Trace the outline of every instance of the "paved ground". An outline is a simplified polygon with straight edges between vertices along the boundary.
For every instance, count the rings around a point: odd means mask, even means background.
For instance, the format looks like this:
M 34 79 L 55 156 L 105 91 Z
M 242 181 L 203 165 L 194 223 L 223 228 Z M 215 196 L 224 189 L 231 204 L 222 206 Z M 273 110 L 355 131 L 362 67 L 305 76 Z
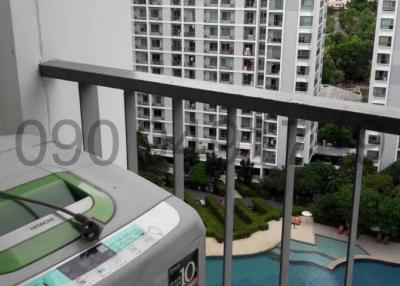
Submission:
M 370 254 L 369 259 L 375 259 L 390 262 L 396 263 L 400 264 L 400 243 L 391 242 L 387 245 L 380 243 L 375 242 L 373 237 L 364 235 L 360 235 L 360 236 L 357 240 L 357 244 Z M 332 227 L 315 223 L 314 225 L 315 233 L 336 239 L 344 241 L 348 241 L 348 237 L 345 235 L 341 235 L 337 234 L 336 229 Z
M 251 235 L 249 238 L 237 240 L 233 241 L 233 255 L 246 255 L 259 253 L 271 249 L 281 242 L 282 224 L 281 220 L 279 221 L 271 221 L 269 224 L 269 230 L 263 231 L 259 231 Z M 292 227 L 291 239 L 313 244 L 315 243 L 315 238 L 312 219 L 308 222 L 304 217 L 303 222 L 300 226 Z M 223 243 L 219 243 L 213 238 L 206 238 L 206 252 L 207 256 L 223 256 Z
M 251 235 L 249 238 L 237 240 L 233 241 L 233 255 L 246 255 L 259 253 L 269 250 L 277 245 L 281 242 L 282 222 L 281 221 L 271 221 L 269 224 L 269 230 L 263 231 L 259 231 Z M 357 244 L 369 253 L 371 256 L 355 256 L 358 258 L 373 259 L 400 264 L 400 243 L 391 242 L 387 245 L 375 242 L 372 236 L 361 235 L 357 240 Z M 315 244 L 315 234 L 317 234 L 344 241 L 348 240 L 347 235 L 338 235 L 335 228 L 315 223 L 312 219 L 302 217 L 303 222 L 300 226 L 292 227 L 291 239 L 307 243 Z M 219 243 L 213 238 L 206 238 L 206 252 L 207 256 L 223 256 L 223 243 Z M 340 259 L 335 261 L 329 267 L 333 268 L 345 259 Z

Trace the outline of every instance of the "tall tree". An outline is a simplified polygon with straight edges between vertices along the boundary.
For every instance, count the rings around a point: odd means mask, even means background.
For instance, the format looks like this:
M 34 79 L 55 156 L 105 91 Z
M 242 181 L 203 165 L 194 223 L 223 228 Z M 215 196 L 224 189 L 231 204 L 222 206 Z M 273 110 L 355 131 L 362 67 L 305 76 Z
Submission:
M 211 177 L 211 183 L 214 184 L 216 180 L 217 180 L 221 177 L 220 176 L 224 174 L 225 170 L 225 161 L 223 158 L 217 157 L 214 151 L 211 154 L 207 152 L 205 166 L 206 164 L 206 171 L 207 175 Z
M 199 162 L 200 162 L 200 160 L 198 152 L 193 148 L 185 148 L 184 151 L 184 168 L 185 174 L 189 174 L 190 171 L 193 166 Z
M 247 185 L 251 183 L 254 176 L 254 163 L 250 162 L 250 159 L 246 159 L 248 160 L 241 160 L 240 165 L 240 167 L 238 173 L 238 180 Z

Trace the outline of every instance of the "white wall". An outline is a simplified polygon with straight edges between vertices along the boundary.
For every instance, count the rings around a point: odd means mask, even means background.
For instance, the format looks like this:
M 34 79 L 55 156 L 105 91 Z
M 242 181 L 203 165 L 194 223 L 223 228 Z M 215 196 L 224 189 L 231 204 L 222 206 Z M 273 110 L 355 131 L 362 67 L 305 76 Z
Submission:
M 19 92 L 17 81 L 17 74 L 15 57 L 14 40 L 12 32 L 11 16 L 10 11 L 10 6 L 8 1 L 0 1 L 0 37 L 1 41 L 0 50 L 0 135 L 13 132 L 17 127 L 22 118 L 22 111 L 20 107 Z
M 64 119 L 73 119 L 80 124 L 80 116 L 77 84 L 48 79 L 42 80 L 38 73 L 38 64 L 42 61 L 46 61 L 55 58 L 65 60 L 127 69 L 131 69 L 132 60 L 130 30 L 130 15 L 129 0 L 38 0 L 34 1 L 18 0 L 6 0 L 11 2 L 12 28 L 15 41 L 16 60 L 22 115 L 23 119 L 33 118 L 42 122 L 49 132 L 57 121 Z M 108 119 L 115 123 L 119 131 L 120 143 L 117 163 L 125 167 L 126 163 L 125 133 L 123 96 L 122 91 L 105 88 L 99 88 L 100 115 L 102 119 Z M 102 129 L 103 155 L 107 156 L 110 152 L 112 141 L 110 133 Z M 72 141 L 74 135 L 71 129 L 65 128 L 60 135 L 62 139 Z

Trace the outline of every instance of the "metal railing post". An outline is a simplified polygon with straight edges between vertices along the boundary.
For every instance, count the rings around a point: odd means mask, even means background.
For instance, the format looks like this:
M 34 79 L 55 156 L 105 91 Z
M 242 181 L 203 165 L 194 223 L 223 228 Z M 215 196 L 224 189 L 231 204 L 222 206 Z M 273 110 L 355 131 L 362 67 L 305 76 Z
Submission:
M 227 143 L 227 147 L 226 162 L 227 166 L 226 175 L 226 185 L 225 208 L 225 229 L 224 252 L 224 263 L 223 286 L 230 286 L 232 281 L 232 259 L 233 237 L 234 208 L 235 175 L 236 147 L 236 139 L 237 125 L 236 127 L 237 109 L 229 107 L 228 112 L 228 119 L 227 124 L 228 128 Z
M 184 130 L 183 113 L 184 115 L 183 106 L 183 101 L 179 99 L 173 99 L 173 135 L 174 145 L 173 149 L 174 153 L 174 178 L 175 196 L 176 196 L 183 200 L 184 198 L 184 137 Z
M 284 207 L 282 223 L 282 239 L 281 246 L 280 269 L 280 286 L 287 286 L 288 284 L 290 252 L 291 226 L 291 222 L 293 203 L 294 182 L 295 176 L 295 167 L 296 145 L 297 119 L 289 118 L 288 121 L 287 144 L 286 149 L 286 163 L 285 186 Z
M 126 142 L 127 158 L 127 169 L 135 173 L 138 173 L 138 156 L 137 133 L 137 120 L 136 99 L 135 92 L 125 91 L 124 93 L 125 115 Z
M 354 185 L 353 197 L 352 214 L 350 226 L 350 230 L 348 246 L 347 255 L 347 261 L 345 279 L 345 286 L 352 286 L 354 263 L 354 249 L 356 245 L 357 231 L 359 212 L 360 203 L 362 176 L 363 172 L 364 160 L 365 138 L 366 131 L 362 128 L 359 132 L 357 150 L 356 155 Z
M 99 110 L 98 87 L 95 85 L 91 85 L 87 84 L 79 83 L 78 87 L 79 91 L 80 109 L 82 130 L 83 146 L 84 150 L 99 157 L 103 156 L 102 155 L 102 145 L 101 140 L 100 119 Z

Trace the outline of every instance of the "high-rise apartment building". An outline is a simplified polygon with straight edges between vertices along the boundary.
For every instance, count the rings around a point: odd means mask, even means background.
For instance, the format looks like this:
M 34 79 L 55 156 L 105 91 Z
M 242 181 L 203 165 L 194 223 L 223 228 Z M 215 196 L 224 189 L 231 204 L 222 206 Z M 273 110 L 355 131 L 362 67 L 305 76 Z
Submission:
M 377 16 L 377 20 L 372 68 L 370 84 L 369 103 L 383 105 L 400 108 L 400 34 L 400 18 L 399 14 L 398 1 L 392 0 L 379 0 Z M 383 169 L 395 161 L 400 159 L 400 145 L 398 136 L 386 134 L 381 134 L 369 131 L 366 144 L 367 148 L 367 156 L 374 160 L 378 169 Z
M 318 96 L 321 88 L 322 67 L 327 9 L 327 0 L 163 0 L 132 0 L 132 30 L 134 70 L 234 85 L 240 85 L 265 89 L 267 94 L 272 91 L 280 91 Z M 285 166 L 285 158 L 287 119 L 272 115 L 252 112 L 248 110 L 238 111 L 239 146 L 239 160 L 247 157 L 261 170 L 268 168 Z M 194 147 L 203 152 L 214 150 L 222 156 L 225 154 L 227 132 L 226 128 L 227 112 L 223 107 L 191 102 L 185 102 L 185 110 L 186 146 Z M 172 154 L 171 148 L 172 136 L 172 100 L 156 95 L 138 94 L 138 108 L 139 130 L 149 135 L 149 140 L 155 151 L 167 156 Z M 298 127 L 297 161 L 299 165 L 309 162 L 316 149 L 317 124 L 301 120 Z

